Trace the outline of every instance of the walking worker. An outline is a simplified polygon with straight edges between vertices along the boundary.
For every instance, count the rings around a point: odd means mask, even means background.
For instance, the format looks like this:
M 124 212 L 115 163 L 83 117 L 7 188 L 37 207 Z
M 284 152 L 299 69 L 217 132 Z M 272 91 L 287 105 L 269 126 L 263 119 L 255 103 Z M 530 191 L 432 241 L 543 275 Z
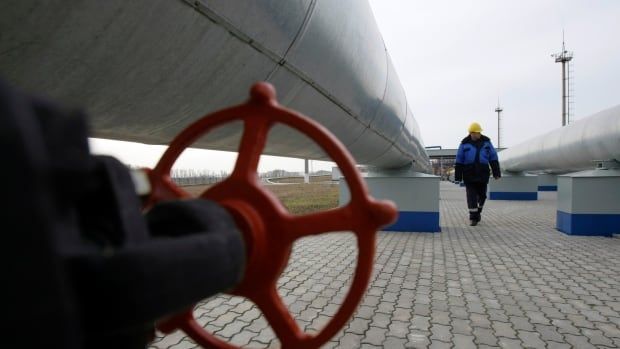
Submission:
M 486 198 L 487 186 L 490 176 L 489 165 L 495 180 L 499 179 L 501 176 L 497 153 L 489 138 L 481 134 L 482 129 L 479 123 L 473 121 L 468 129 L 469 135 L 463 139 L 458 149 L 455 162 L 455 181 L 459 182 L 463 181 L 466 188 L 467 203 L 469 211 L 470 226 L 476 226 L 481 219 L 481 214 Z

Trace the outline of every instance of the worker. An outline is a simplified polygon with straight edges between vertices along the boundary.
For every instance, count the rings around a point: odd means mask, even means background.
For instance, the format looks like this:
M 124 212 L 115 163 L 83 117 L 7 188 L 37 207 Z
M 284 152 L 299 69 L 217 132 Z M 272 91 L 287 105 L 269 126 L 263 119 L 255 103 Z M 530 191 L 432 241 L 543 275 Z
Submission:
M 466 188 L 466 194 L 470 225 L 475 227 L 481 220 L 481 214 L 486 198 L 487 187 L 491 171 L 495 180 L 498 180 L 501 176 L 500 168 L 497 153 L 489 138 L 481 134 L 482 129 L 479 123 L 473 121 L 468 129 L 469 135 L 462 140 L 457 152 L 455 163 L 455 181 L 459 182 L 463 181 Z

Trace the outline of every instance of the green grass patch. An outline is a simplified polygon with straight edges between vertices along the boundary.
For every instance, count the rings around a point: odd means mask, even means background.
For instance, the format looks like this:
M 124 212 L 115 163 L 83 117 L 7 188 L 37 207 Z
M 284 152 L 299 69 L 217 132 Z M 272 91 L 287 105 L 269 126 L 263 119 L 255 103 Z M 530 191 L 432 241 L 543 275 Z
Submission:
M 273 193 L 288 210 L 292 214 L 298 215 L 321 211 L 337 207 L 338 205 L 339 189 L 338 184 L 309 183 L 307 184 L 266 185 L 265 188 Z M 200 195 L 203 191 L 207 190 L 209 186 L 187 186 L 182 188 L 195 196 Z

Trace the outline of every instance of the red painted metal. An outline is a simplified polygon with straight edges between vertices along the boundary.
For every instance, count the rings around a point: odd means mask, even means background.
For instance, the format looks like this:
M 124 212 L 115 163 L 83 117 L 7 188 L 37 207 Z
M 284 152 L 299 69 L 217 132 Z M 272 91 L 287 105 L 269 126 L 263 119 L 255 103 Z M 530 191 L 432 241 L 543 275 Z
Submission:
M 370 278 L 375 249 L 375 238 L 377 229 L 394 221 L 397 215 L 396 207 L 392 202 L 376 200 L 369 195 L 366 185 L 355 166 L 355 162 L 344 146 L 326 129 L 307 117 L 278 105 L 273 86 L 267 83 L 256 83 L 251 90 L 251 98 L 244 104 L 207 115 L 189 126 L 174 139 L 156 166 L 149 174 L 152 190 L 147 206 L 159 201 L 190 197 L 170 179 L 170 170 L 179 155 L 197 139 L 217 126 L 233 121 L 243 121 L 244 129 L 234 170 L 228 178 L 205 191 L 200 197 L 216 201 L 231 212 L 243 233 L 246 244 L 247 261 L 243 281 L 230 293 L 251 300 L 259 307 L 279 339 L 283 348 L 318 348 L 336 334 L 351 316 L 364 293 Z M 276 282 L 287 264 L 293 243 L 296 239 L 306 236 L 339 231 L 352 231 L 356 236 L 359 250 L 358 260 L 352 285 L 341 307 L 322 330 L 314 335 L 307 334 L 300 329 L 277 293 Z M 345 178 L 351 195 L 351 201 L 345 206 L 321 212 L 298 216 L 291 215 L 281 204 L 275 196 L 260 185 L 257 170 L 259 158 L 265 145 L 269 129 L 278 122 L 302 132 L 313 140 L 336 162 Z M 207 332 L 197 323 L 191 309 L 159 323 L 158 328 L 166 334 L 178 328 L 184 331 L 199 344 L 207 348 L 238 348 Z

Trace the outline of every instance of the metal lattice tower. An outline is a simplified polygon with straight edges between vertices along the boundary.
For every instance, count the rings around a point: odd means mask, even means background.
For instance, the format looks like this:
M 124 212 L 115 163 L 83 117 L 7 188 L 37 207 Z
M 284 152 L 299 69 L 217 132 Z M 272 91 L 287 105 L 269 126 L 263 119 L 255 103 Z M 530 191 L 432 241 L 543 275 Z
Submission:
M 551 55 L 554 57 L 556 63 L 562 63 L 562 126 L 566 126 L 568 123 L 570 108 L 569 97 L 570 99 L 569 83 L 570 76 L 569 67 L 569 63 L 573 57 L 573 53 L 566 50 L 565 47 L 564 36 L 564 32 L 563 35 L 562 52 Z

